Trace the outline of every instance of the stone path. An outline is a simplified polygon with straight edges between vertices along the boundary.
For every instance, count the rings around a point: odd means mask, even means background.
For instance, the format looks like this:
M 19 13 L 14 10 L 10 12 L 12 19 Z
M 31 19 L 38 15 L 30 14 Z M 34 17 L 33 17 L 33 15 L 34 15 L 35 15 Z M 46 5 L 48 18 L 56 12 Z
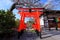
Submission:
M 36 33 L 26 32 L 19 38 L 21 39 L 17 39 L 17 33 L 14 34 L 16 35 L 10 38 L 2 38 L 4 39 L 0 38 L 0 40 L 60 40 L 60 31 L 53 30 L 49 31 L 47 30 L 42 32 L 42 38 L 44 39 L 40 39 L 39 36 L 38 37 Z

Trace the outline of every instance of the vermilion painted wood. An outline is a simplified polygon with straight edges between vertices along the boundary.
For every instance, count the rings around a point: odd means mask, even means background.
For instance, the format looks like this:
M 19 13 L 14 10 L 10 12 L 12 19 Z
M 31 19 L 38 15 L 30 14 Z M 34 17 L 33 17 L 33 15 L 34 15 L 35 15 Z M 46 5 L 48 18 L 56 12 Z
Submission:
M 19 8 L 17 9 L 21 11 L 17 12 L 19 13 L 21 17 L 20 22 L 18 29 L 18 32 L 22 31 L 20 30 L 25 30 L 26 28 L 26 24 L 24 22 L 25 17 L 33 17 L 35 19 L 35 23 L 31 26 L 34 26 L 31 28 L 35 28 L 34 29 L 39 31 L 40 32 L 41 31 L 40 20 L 39 16 L 44 13 L 42 12 L 44 11 L 40 11 L 38 10 L 43 10 L 43 8 L 31 8 L 31 10 L 36 10 L 31 12 L 30 11 L 29 13 L 29 8 Z M 28 10 L 28 11 L 24 11 L 24 10 Z

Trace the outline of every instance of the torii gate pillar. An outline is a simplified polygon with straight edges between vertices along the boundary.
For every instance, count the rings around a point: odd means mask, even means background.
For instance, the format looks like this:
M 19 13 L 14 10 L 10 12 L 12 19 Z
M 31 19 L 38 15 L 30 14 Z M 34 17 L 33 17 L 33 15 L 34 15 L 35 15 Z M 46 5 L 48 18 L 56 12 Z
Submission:
M 19 8 L 17 9 L 21 11 L 17 12 L 19 13 L 21 17 L 20 22 L 18 29 L 18 32 L 22 32 L 21 31 L 26 29 L 26 26 L 24 22 L 25 17 L 33 17 L 35 19 L 35 23 L 32 25 L 34 29 L 38 31 L 39 32 L 41 32 L 40 20 L 39 15 L 40 17 L 42 13 L 43 15 L 43 8 L 30 8 L 32 9 L 28 8 Z

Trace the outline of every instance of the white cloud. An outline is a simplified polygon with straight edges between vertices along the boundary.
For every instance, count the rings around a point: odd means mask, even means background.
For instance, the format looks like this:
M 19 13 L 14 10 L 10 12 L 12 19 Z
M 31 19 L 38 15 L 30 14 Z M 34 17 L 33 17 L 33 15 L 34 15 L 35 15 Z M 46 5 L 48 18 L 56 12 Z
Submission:
M 8 5 L 12 3 L 10 0 L 1 0 L 3 1 L 0 0 L 0 3 L 6 5 Z
M 12 3 L 11 0 L 0 0 L 0 9 L 9 9 Z

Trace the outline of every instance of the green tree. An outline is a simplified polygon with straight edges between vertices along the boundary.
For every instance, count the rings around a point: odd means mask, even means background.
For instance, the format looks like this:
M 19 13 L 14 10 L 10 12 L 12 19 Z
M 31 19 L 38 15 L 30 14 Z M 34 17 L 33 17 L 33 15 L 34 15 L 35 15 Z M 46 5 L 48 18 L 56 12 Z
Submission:
M 12 27 L 13 29 L 16 25 L 15 19 L 15 15 L 11 12 L 9 10 L 5 11 L 6 10 L 0 10 L 0 31 L 3 32 L 12 32 L 11 29 Z
M 15 20 L 16 24 L 16 27 L 18 27 L 20 22 L 19 19 L 17 19 Z

